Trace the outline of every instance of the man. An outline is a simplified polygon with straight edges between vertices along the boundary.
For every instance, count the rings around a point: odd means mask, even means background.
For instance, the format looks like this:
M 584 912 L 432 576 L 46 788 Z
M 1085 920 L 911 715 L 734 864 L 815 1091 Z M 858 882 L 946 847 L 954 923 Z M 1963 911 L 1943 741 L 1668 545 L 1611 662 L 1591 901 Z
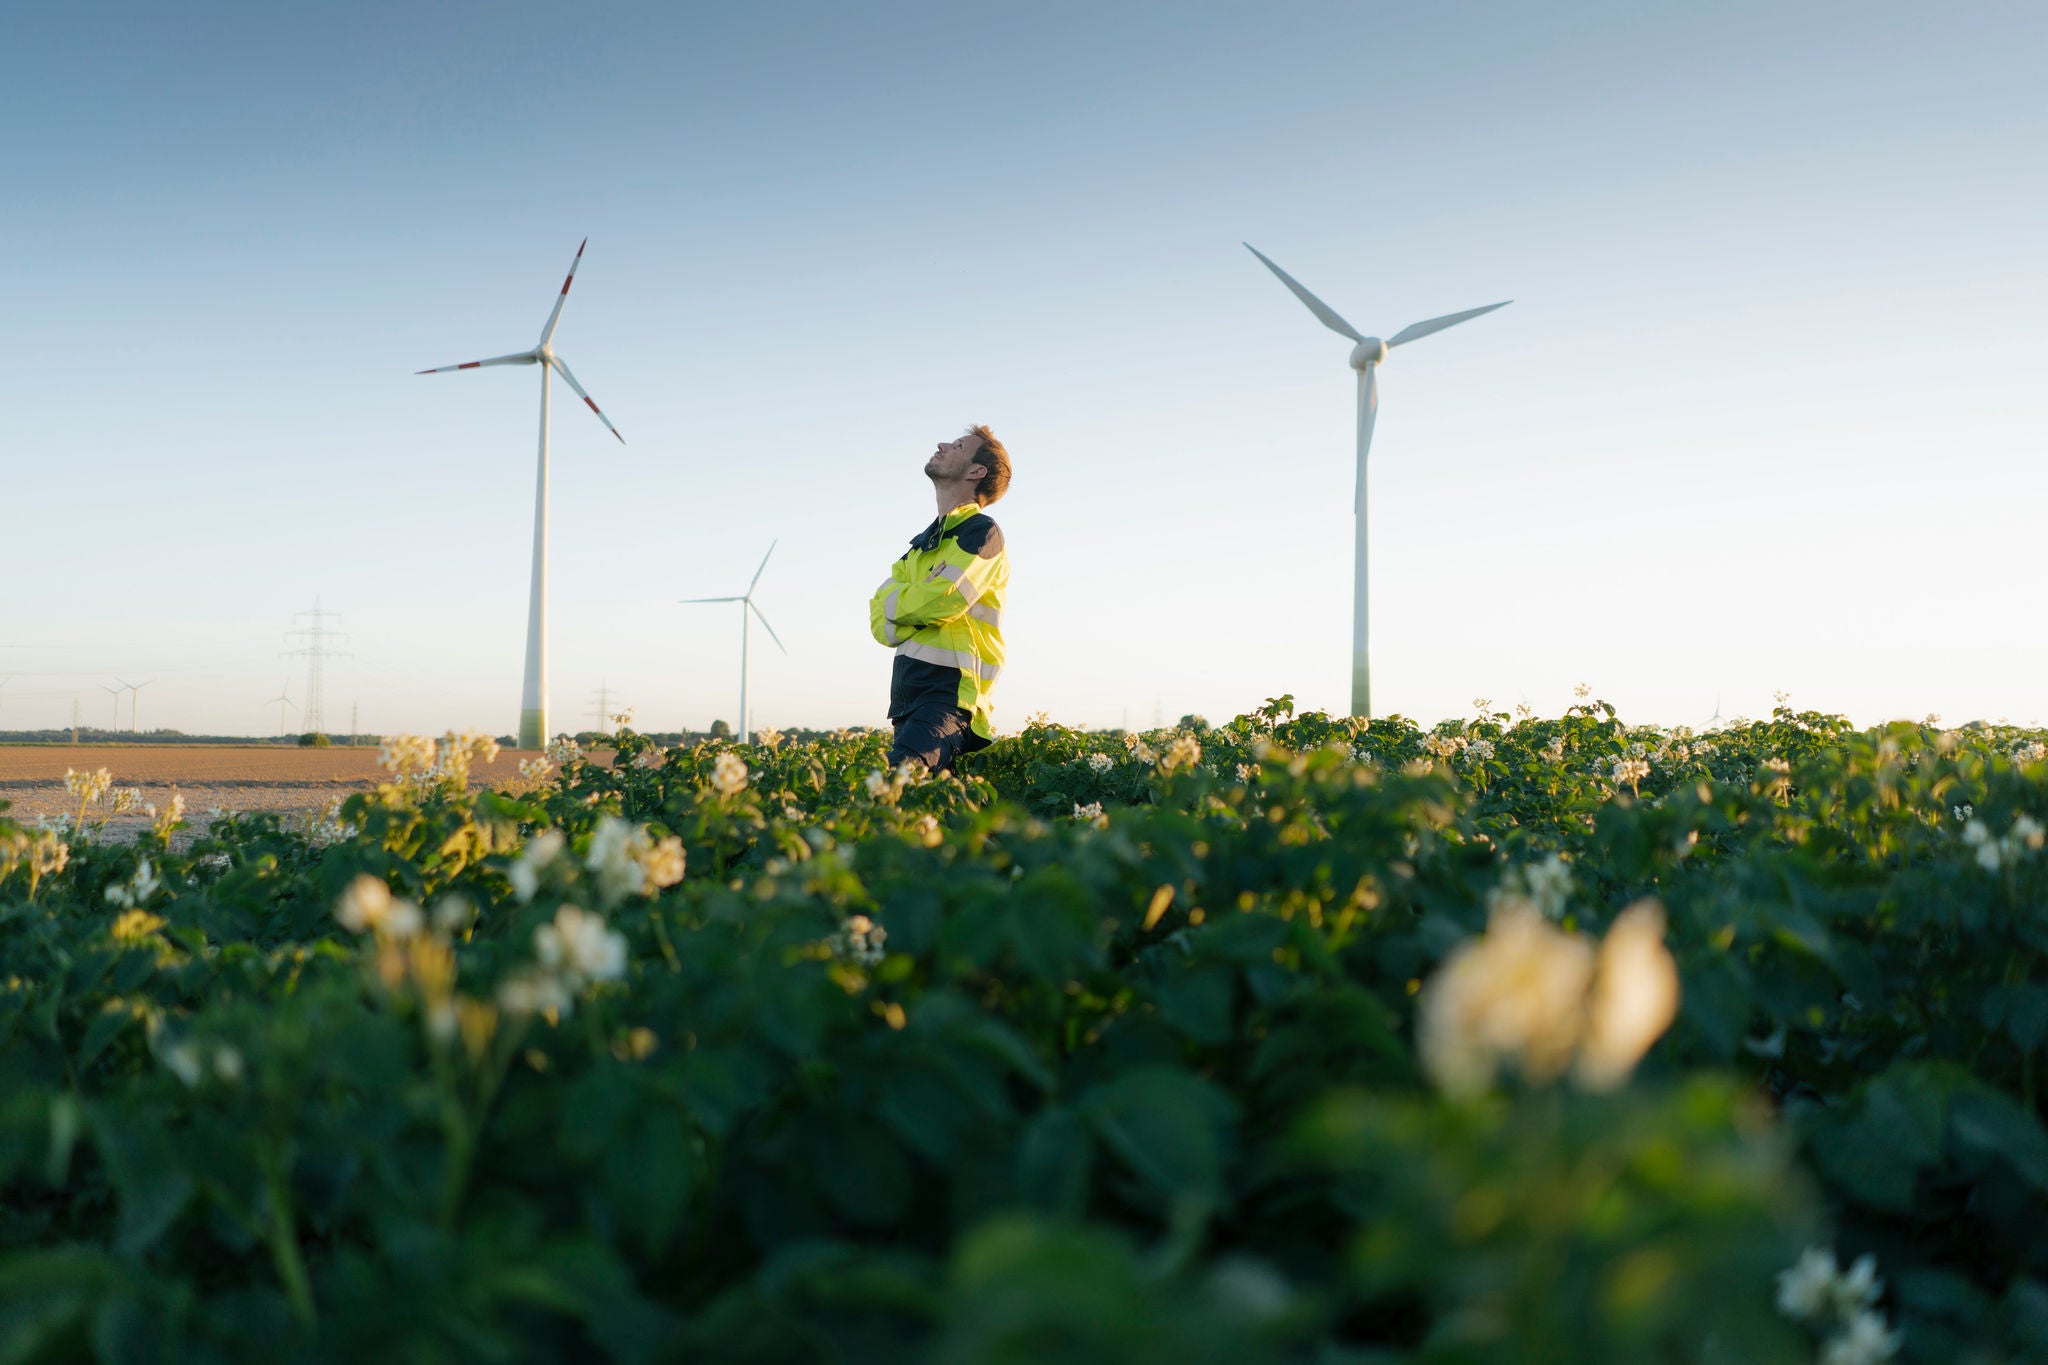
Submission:
M 871 600 L 871 630 L 877 641 L 895 650 L 889 713 L 895 732 L 891 764 L 918 757 L 933 772 L 949 769 L 957 755 L 986 747 L 992 736 L 990 692 L 1005 659 L 999 619 L 1010 572 L 1002 533 L 983 509 L 1002 498 L 1010 480 L 1010 457 L 986 425 L 976 425 L 954 441 L 940 444 L 923 468 L 936 493 L 938 517 L 915 538 Z

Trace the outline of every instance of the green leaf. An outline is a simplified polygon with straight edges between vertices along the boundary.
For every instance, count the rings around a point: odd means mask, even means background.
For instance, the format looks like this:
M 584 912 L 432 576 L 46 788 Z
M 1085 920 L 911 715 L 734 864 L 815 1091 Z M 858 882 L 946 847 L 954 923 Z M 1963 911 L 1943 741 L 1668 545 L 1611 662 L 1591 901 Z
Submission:
M 1163 1197 L 1194 1196 L 1213 1204 L 1221 1203 L 1225 1130 L 1229 1113 L 1228 1102 L 1208 1084 L 1179 1069 L 1149 1068 L 1121 1076 L 1085 1096 L 1080 1107 L 1094 1133 L 1147 1186 Z
M 2013 987 L 2010 994 L 2005 1026 L 2009 1035 L 2023 1052 L 2030 1053 L 2036 1050 L 2048 1034 L 2048 987 L 2034 982 Z
M 1016 1155 L 1018 1194 L 1030 1205 L 1057 1216 L 1074 1217 L 1085 1211 L 1092 1177 L 1094 1150 L 1088 1131 L 1078 1115 L 1066 1107 L 1054 1107 L 1039 1115 L 1025 1130 Z

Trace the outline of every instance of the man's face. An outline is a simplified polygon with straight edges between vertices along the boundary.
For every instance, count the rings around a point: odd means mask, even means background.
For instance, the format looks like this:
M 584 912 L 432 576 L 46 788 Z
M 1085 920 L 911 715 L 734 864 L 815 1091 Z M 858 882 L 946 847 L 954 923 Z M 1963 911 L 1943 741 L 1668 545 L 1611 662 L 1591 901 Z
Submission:
M 939 444 L 925 466 L 925 474 L 935 482 L 951 482 L 967 477 L 970 468 L 979 467 L 977 459 L 982 445 L 982 437 L 970 432 L 952 441 Z

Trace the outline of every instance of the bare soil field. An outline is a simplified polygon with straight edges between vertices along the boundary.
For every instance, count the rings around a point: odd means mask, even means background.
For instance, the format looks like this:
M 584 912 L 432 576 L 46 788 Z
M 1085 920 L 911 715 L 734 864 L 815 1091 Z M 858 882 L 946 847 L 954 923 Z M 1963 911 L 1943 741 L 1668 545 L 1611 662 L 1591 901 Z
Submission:
M 164 803 L 174 789 L 185 798 L 189 835 L 204 832 L 207 814 L 214 808 L 241 811 L 275 811 L 291 816 L 319 811 L 334 799 L 374 785 L 381 776 L 377 747 L 288 748 L 260 746 L 84 745 L 76 746 L 0 745 L 0 799 L 13 803 L 5 815 L 23 822 L 62 812 L 77 813 L 78 801 L 66 792 L 65 771 L 110 769 L 115 786 L 141 788 L 144 803 Z M 506 749 L 492 762 L 472 769 L 473 786 L 506 786 L 519 781 L 519 762 L 533 754 Z M 108 835 L 121 839 L 146 826 L 148 817 L 136 811 L 115 818 L 108 824 Z

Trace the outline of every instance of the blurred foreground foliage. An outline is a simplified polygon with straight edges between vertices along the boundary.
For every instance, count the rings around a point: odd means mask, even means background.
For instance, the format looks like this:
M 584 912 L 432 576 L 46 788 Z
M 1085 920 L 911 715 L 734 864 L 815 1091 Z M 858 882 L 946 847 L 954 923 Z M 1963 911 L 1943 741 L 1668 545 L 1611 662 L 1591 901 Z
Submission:
M 1876 1256 L 1907 1361 L 2048 1359 L 2048 1151 L 2037 1071 L 2048 1024 L 2048 864 L 2028 830 L 2048 813 L 2041 735 L 1993 727 L 1852 729 L 1837 717 L 1788 711 L 1704 735 L 1628 726 L 1597 701 L 1552 720 L 1487 713 L 1434 728 L 1296 715 L 1287 697 L 1226 725 L 1122 737 L 1035 721 L 947 777 L 885 772 L 882 735 L 665 748 L 626 732 L 608 765 L 569 750 L 510 792 L 470 791 L 457 772 L 414 770 L 305 827 L 223 813 L 191 848 L 173 852 L 167 823 L 133 845 L 0 823 L 0 1361 L 481 1360 L 1091 1362 L 1797 1362 L 1816 1344 L 1774 1305 L 1774 1277 L 1813 1243 Z M 1550 910 L 1562 928 L 1597 936 L 1638 897 L 1661 900 L 1683 991 L 1677 1019 L 1624 1087 L 1600 1094 L 1508 1077 L 1479 1095 L 1442 1094 L 1418 1058 L 1417 993 L 1508 889 L 1559 858 Z

